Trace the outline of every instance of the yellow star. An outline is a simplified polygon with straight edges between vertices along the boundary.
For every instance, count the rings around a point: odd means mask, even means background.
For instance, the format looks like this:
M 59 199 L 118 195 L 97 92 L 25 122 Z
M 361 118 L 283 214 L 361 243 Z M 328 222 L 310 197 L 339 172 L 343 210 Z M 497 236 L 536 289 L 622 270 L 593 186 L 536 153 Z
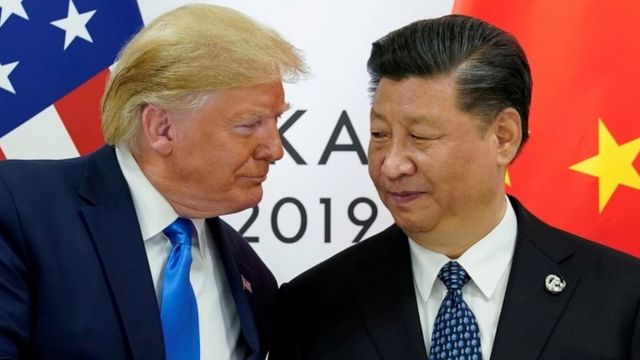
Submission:
M 601 213 L 619 185 L 625 185 L 634 189 L 640 190 L 640 175 L 633 165 L 633 162 L 640 152 L 640 137 L 623 144 L 618 144 L 609 131 L 601 119 L 599 119 L 598 132 L 598 154 L 592 157 L 571 166 L 570 169 L 579 172 L 596 177 L 598 177 L 599 193 L 599 212 Z

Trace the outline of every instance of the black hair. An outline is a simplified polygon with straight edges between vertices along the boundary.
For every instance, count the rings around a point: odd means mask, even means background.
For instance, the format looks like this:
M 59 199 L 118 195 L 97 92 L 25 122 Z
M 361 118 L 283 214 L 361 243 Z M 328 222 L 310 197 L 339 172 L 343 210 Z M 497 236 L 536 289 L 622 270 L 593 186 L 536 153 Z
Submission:
M 367 64 L 371 78 L 370 91 L 374 94 L 382 77 L 401 79 L 414 76 L 423 77 L 432 77 L 451 74 L 455 75 L 456 93 L 456 104 L 460 110 L 479 116 L 484 122 L 484 128 L 488 127 L 498 113 L 508 107 L 514 107 L 521 117 L 522 137 L 521 147 L 528 138 L 528 120 L 532 82 L 529 65 L 523 49 L 512 35 L 494 26 L 476 18 L 462 15 L 448 15 L 443 17 L 417 21 L 392 32 L 373 43 L 370 57 Z

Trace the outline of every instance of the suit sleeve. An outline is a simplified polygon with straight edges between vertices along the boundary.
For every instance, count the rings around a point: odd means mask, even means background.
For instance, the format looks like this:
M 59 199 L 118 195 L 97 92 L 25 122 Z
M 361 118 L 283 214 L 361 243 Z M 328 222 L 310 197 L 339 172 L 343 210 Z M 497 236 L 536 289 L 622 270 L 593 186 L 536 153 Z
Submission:
M 275 325 L 273 340 L 273 347 L 268 360 L 300 360 L 301 358 L 299 349 L 298 330 L 296 326 L 295 316 L 288 292 L 288 287 L 286 283 L 281 286 L 277 294 L 275 306 L 275 317 L 274 321 Z
M 29 276 L 26 261 L 26 248 L 19 228 L 20 226 L 15 204 L 5 183 L 0 178 L 0 359 L 18 359 L 25 355 L 21 352 L 26 349 L 30 333 L 31 315 L 31 294 Z

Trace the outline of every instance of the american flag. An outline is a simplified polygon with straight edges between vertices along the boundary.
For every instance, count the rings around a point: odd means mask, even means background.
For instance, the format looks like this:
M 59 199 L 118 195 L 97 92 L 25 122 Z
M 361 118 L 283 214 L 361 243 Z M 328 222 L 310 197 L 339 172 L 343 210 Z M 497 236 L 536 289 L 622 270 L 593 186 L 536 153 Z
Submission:
M 50 0 L 46 1 L 26 0 L 0 0 L 0 158 L 56 158 L 71 157 L 93 151 L 103 143 L 99 117 L 99 103 L 109 71 L 120 49 L 134 33 L 142 27 L 143 22 L 137 1 L 131 0 Z

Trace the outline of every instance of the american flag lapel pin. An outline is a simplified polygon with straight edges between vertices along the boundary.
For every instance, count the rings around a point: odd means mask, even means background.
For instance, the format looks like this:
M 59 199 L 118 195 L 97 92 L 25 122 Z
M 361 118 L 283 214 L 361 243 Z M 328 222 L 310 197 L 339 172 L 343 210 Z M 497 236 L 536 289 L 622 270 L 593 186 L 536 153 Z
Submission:
M 252 287 L 250 282 L 241 274 L 240 276 L 241 276 L 242 285 L 244 290 L 252 294 Z

